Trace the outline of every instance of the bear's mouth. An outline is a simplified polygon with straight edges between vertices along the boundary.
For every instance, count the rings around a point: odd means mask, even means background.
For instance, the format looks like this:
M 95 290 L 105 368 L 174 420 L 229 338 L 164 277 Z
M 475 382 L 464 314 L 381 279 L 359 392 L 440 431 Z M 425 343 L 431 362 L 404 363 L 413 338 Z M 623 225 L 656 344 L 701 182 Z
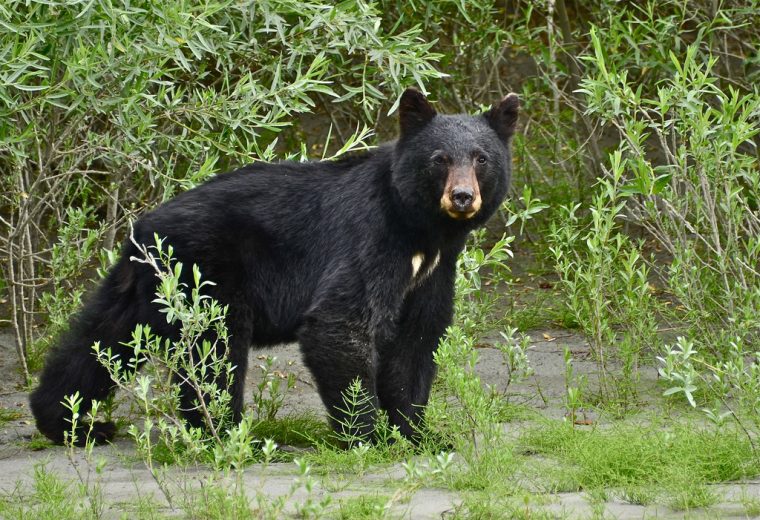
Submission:
M 450 209 L 445 209 L 447 215 L 456 220 L 466 220 L 471 218 L 478 212 L 477 210 L 463 211 L 458 211 Z

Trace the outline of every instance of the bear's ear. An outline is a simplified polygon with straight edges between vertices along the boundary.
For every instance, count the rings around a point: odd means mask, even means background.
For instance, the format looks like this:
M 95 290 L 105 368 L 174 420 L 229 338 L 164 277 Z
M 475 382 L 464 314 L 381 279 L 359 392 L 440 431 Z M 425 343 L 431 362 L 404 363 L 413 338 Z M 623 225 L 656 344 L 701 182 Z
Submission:
M 515 130 L 518 117 L 519 107 L 519 99 L 516 94 L 510 93 L 502 99 L 500 103 L 494 106 L 483 115 L 491 128 L 495 130 L 498 136 L 506 142 L 510 140 Z
M 419 90 L 409 88 L 404 91 L 401 97 L 399 104 L 399 111 L 400 131 L 402 136 L 409 136 L 417 132 L 429 122 L 437 113 Z

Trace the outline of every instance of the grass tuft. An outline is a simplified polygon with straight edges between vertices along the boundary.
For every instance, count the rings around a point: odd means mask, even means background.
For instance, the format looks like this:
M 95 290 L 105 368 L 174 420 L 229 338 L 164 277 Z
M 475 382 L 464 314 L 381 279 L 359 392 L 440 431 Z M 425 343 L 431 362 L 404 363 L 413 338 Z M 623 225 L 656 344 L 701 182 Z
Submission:
M 656 490 L 660 488 L 673 508 L 686 509 L 710 506 L 718 498 L 706 485 L 760 475 L 760 469 L 748 439 L 735 429 L 726 427 L 718 428 L 686 423 L 667 424 L 662 419 L 646 424 L 621 423 L 607 428 L 581 429 L 560 421 L 547 422 L 524 433 L 519 441 L 522 452 L 549 456 L 559 464 L 554 471 L 543 471 L 543 479 L 555 480 L 556 476 L 566 477 L 568 470 L 572 473 L 580 489 L 620 488 L 623 499 L 632 503 L 649 503 L 657 500 Z

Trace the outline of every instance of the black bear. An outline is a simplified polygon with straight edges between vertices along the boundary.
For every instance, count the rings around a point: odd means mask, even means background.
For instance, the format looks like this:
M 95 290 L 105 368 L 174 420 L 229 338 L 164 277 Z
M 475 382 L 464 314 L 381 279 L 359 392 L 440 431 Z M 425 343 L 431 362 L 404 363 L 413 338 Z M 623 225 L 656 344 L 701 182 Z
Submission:
M 341 420 L 341 393 L 359 376 L 375 407 L 360 419 L 365 433 L 372 433 L 375 410 L 383 409 L 404 436 L 413 438 L 434 378 L 433 352 L 452 317 L 456 260 L 470 231 L 484 224 L 505 199 L 511 175 L 510 143 L 518 117 L 518 97 L 511 93 L 482 115 L 439 115 L 418 90 L 405 90 L 399 104 L 400 138 L 363 154 L 338 161 L 257 163 L 220 176 L 180 195 L 141 217 L 133 226 L 136 242 L 152 246 L 155 233 L 173 246 L 175 258 L 186 266 L 198 264 L 205 280 L 216 282 L 207 293 L 228 307 L 228 356 L 235 368 L 231 391 L 235 419 L 241 419 L 248 348 L 298 341 L 306 364 L 315 378 L 322 399 L 334 422 Z M 153 301 L 157 282 L 152 269 L 129 259 L 139 253 L 135 245 L 127 240 L 119 260 L 49 354 L 37 388 L 29 398 L 39 431 L 59 444 L 69 426 L 63 398 L 77 391 L 83 399 L 81 413 L 88 411 L 91 399 L 103 400 L 113 392 L 112 380 L 91 349 L 96 341 L 129 360 L 127 343 L 136 324 L 147 324 L 163 338 L 178 336 Z M 109 441 L 115 429 L 112 423 L 96 423 L 93 427 L 96 442 Z M 186 418 L 193 425 L 201 420 L 191 412 Z M 195 396 L 186 391 L 183 400 L 190 404 Z

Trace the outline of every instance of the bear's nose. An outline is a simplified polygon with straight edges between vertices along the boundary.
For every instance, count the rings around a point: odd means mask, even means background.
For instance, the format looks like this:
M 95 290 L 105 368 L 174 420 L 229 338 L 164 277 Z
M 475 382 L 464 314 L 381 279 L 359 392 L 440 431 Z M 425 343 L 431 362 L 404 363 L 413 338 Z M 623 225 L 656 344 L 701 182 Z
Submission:
M 469 188 L 465 187 L 457 187 L 452 190 L 451 198 L 454 203 L 455 207 L 458 211 L 468 211 L 473 203 L 473 190 Z

